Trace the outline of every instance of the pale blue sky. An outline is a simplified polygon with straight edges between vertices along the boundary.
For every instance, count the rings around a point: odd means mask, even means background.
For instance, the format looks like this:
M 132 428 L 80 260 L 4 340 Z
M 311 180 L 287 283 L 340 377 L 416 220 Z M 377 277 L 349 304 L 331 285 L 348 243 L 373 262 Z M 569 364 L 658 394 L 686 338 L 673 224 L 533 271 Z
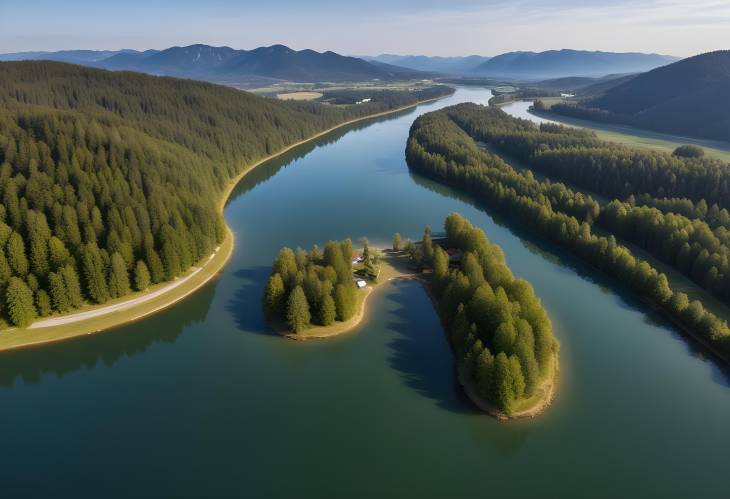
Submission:
M 543 50 L 561 48 L 597 50 L 655 52 L 683 56 L 730 47 L 730 0 L 449 0 L 364 0 L 355 2 L 324 0 L 297 1 L 293 0 L 126 0 L 122 1 L 88 0 L 0 0 L 0 53 L 26 50 L 154 48 L 201 43 L 246 48 L 282 43 L 297 49 L 333 50 L 344 54 L 413 53 L 432 55 L 491 55 L 514 50 Z

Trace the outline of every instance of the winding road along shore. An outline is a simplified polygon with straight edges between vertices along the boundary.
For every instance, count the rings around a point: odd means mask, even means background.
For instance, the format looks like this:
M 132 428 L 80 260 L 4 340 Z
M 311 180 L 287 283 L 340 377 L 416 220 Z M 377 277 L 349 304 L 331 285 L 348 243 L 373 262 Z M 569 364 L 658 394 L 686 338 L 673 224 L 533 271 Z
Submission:
M 0 332 L 0 351 L 33 346 L 48 343 L 61 341 L 114 328 L 143 318 L 165 309 L 185 298 L 201 288 L 220 273 L 232 255 L 234 246 L 234 237 L 230 227 L 226 224 L 227 234 L 223 242 L 200 266 L 192 268 L 188 273 L 170 282 L 162 283 L 147 290 L 103 305 L 86 306 L 71 314 L 53 316 L 36 321 L 27 328 L 12 328 Z M 240 174 L 230 180 L 221 197 L 219 208 L 222 213 L 231 194 L 238 183 L 248 174 L 261 165 L 299 146 L 322 137 L 334 131 L 352 124 L 392 114 L 452 95 L 448 94 L 434 98 L 418 101 L 409 105 L 349 120 L 322 131 L 308 138 L 292 144 L 243 168 Z

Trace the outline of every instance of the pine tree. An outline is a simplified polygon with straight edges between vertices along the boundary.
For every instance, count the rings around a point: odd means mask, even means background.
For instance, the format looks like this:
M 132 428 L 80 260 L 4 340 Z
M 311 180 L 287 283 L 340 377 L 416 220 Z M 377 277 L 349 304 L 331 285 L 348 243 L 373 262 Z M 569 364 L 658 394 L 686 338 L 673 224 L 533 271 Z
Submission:
M 72 308 L 78 308 L 83 304 L 84 300 L 78 275 L 75 268 L 70 264 L 68 264 L 59 271 L 62 276 L 69 303 Z
M 268 278 L 264 298 L 264 313 L 267 318 L 272 319 L 278 317 L 283 317 L 284 313 L 284 307 L 286 303 L 286 293 L 284 283 L 279 273 L 275 273 Z
M 6 251 L 9 264 L 14 273 L 19 276 L 24 276 L 28 273 L 29 267 L 28 258 L 27 260 L 25 245 L 21 236 L 16 232 L 12 232 L 8 241 Z
M 496 402 L 501 410 L 508 414 L 511 414 L 515 396 L 514 393 L 514 383 L 511 372 L 510 362 L 507 356 L 504 352 L 499 352 L 495 359 L 495 375 L 494 377 Z
M 298 268 L 297 267 L 296 258 L 293 251 L 287 247 L 283 247 L 280 251 L 273 265 L 273 272 L 279 274 L 285 285 L 291 289 L 293 288 Z
M 11 323 L 18 327 L 28 327 L 38 315 L 34 304 L 34 298 L 33 293 L 23 280 L 16 277 L 11 277 L 6 293 L 6 306 Z
M 355 288 L 351 285 L 337 284 L 335 287 L 334 296 L 334 300 L 336 307 L 337 315 L 337 319 L 341 321 L 345 321 L 349 319 L 354 315 L 356 310 L 355 295 Z
M 70 254 L 68 250 L 60 239 L 54 236 L 48 241 L 49 253 L 49 262 L 52 270 L 55 271 L 68 263 L 70 259 Z
M 335 321 L 336 317 L 336 307 L 335 302 L 331 295 L 327 293 L 323 298 L 320 303 L 317 312 L 317 321 L 319 325 L 326 326 L 331 325 Z
M 296 286 L 288 298 L 287 307 L 287 324 L 294 333 L 301 333 L 310 323 L 311 317 L 308 303 L 304 292 L 301 286 Z
M 434 251 L 433 264 L 433 281 L 436 287 L 437 291 L 439 291 L 447 274 L 449 265 L 449 259 L 448 255 L 440 246 L 436 246 Z
M 54 307 L 56 311 L 63 313 L 67 311 L 72 307 L 67 292 L 63 277 L 60 273 L 55 273 L 53 272 L 49 274 L 49 287 L 51 299 Z
M 129 276 L 127 270 L 127 265 L 120 253 L 116 252 L 111 256 L 111 266 L 108 281 L 108 287 L 110 295 L 114 298 L 124 296 L 130 292 Z
M 104 303 L 110 299 L 110 295 L 105 276 L 103 259 L 98 247 L 94 243 L 90 243 L 85 246 L 82 258 L 83 270 L 87 292 L 89 297 L 97 303 Z
M 143 260 L 138 260 L 135 266 L 134 281 L 135 279 L 135 289 L 138 291 L 144 291 L 150 286 L 151 282 L 151 278 L 150 273 L 147 266 Z
M 425 230 L 423 235 L 421 248 L 423 259 L 423 263 L 426 265 L 431 265 L 433 258 L 433 245 L 431 237 L 431 231 L 430 226 L 427 226 Z
M 35 295 L 35 302 L 36 306 L 39 316 L 44 317 L 50 315 L 52 311 L 51 300 L 47 292 L 43 289 L 39 289 Z

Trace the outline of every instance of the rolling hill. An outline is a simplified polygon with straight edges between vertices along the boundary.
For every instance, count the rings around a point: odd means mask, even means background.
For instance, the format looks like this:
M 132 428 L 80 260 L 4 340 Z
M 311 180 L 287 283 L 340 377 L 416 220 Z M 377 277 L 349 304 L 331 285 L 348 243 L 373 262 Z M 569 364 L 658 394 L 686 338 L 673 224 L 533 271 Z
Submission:
M 494 57 L 476 67 L 474 72 L 483 75 L 527 79 L 544 79 L 571 76 L 598 77 L 610 74 L 643 72 L 677 61 L 676 57 L 655 54 L 595 52 L 564 49 L 541 52 L 511 52 Z
M 557 106 L 556 112 L 584 118 L 623 123 L 668 133 L 730 141 L 730 51 L 726 50 L 698 55 L 642 74 L 607 90 L 600 95 L 583 101 L 579 106 Z

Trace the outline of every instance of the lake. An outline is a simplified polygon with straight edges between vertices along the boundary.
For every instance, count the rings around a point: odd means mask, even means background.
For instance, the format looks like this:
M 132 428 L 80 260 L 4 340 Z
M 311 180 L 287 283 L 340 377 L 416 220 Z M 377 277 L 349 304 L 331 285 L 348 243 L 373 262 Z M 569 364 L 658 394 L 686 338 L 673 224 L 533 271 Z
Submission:
M 462 101 L 488 102 L 490 90 L 460 87 L 453 96 L 393 115 L 344 128 L 266 163 L 246 177 L 232 195 L 224 214 L 236 237 L 235 253 L 219 278 L 185 301 L 148 319 L 102 334 L 0 355 L 0 480 L 4 497 L 219 497 L 562 497 L 723 497 L 727 492 L 730 434 L 730 377 L 663 320 L 573 258 L 488 214 L 467 197 L 409 172 L 403 156 L 409 127 L 419 114 Z M 540 418 L 503 423 L 477 412 L 463 395 L 455 379 L 453 360 L 437 317 L 423 289 L 415 282 L 384 283 L 369 300 L 366 320 L 351 334 L 326 341 L 292 342 L 271 334 L 260 315 L 261 293 L 279 247 L 322 245 L 329 239 L 369 237 L 371 244 L 388 245 L 394 231 L 416 240 L 427 223 L 440 232 L 445 216 L 456 210 L 484 229 L 491 241 L 501 246 L 514 273 L 530 281 L 548 310 L 561 346 L 561 373 L 557 400 Z

